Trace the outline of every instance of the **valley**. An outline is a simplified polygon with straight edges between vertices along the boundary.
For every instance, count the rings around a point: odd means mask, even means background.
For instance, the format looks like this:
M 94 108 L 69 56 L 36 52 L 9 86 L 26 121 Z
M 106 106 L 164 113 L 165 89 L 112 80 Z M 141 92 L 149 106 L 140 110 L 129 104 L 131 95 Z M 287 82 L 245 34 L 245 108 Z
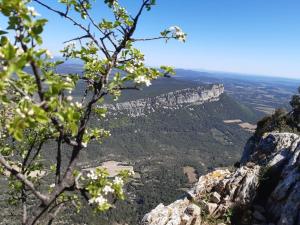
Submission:
M 157 82 L 161 92 L 166 88 L 169 92 L 157 95 L 149 94 L 147 98 L 140 97 L 154 91 L 155 85 L 141 92 L 124 93 L 123 99 L 117 103 L 106 105 L 109 110 L 108 117 L 100 122 L 95 119 L 91 122 L 97 126 L 102 126 L 111 131 L 112 137 L 105 140 L 103 144 L 91 143 L 89 153 L 84 156 L 86 164 L 92 167 L 99 165 L 103 162 L 112 160 L 122 162 L 132 167 L 138 176 L 128 185 L 129 197 L 127 201 L 117 203 L 118 207 L 101 216 L 86 215 L 88 211 L 83 211 L 75 220 L 85 219 L 89 218 L 92 222 L 101 220 L 101 224 L 111 224 L 112 220 L 119 224 L 137 224 L 145 213 L 151 208 L 162 202 L 168 203 L 185 193 L 198 178 L 198 176 L 217 167 L 232 165 L 239 160 L 244 143 L 251 136 L 251 132 L 238 124 L 227 124 L 223 121 L 237 119 L 254 124 L 257 118 L 255 112 L 239 103 L 228 95 L 222 84 L 204 84 L 189 82 L 182 82 L 173 78 L 169 79 L 164 78 L 155 82 Z M 184 85 L 183 89 L 172 89 L 168 82 L 169 81 L 176 86 Z M 132 93 L 136 93 L 137 100 L 133 100 Z
M 200 78 L 194 79 L 187 75 L 185 78 L 180 77 L 181 71 L 177 71 L 178 77 L 170 78 L 163 78 L 154 82 L 153 86 L 140 92 L 125 92 L 118 102 L 109 106 L 110 115 L 102 124 L 110 130 L 114 139 L 107 139 L 101 146 L 91 145 L 91 149 L 97 152 L 102 160 L 113 160 L 126 161 L 141 176 L 128 186 L 129 192 L 133 194 L 128 202 L 119 203 L 117 208 L 100 217 L 103 224 L 111 224 L 111 217 L 117 224 L 137 224 L 148 209 L 154 207 L 162 202 L 166 204 L 184 194 L 199 176 L 217 167 L 226 167 L 232 165 L 239 160 L 245 143 L 255 130 L 256 126 L 256 121 L 272 111 L 260 110 L 258 103 L 273 109 L 279 107 L 289 108 L 288 100 L 296 88 L 296 84 L 292 83 L 288 84 L 284 83 L 280 88 L 286 91 L 278 92 L 273 86 L 272 81 L 268 80 L 264 83 L 233 78 L 216 79 L 198 74 Z M 202 90 L 215 90 L 210 93 L 218 93 L 209 101 L 199 101 L 199 96 L 191 102 L 189 98 L 185 98 L 185 102 L 175 101 L 185 96 L 193 90 L 199 90 L 200 85 Z M 260 97 L 262 93 L 256 91 L 264 87 L 264 92 L 269 98 Z M 92 152 L 92 158 L 88 159 L 90 162 L 99 163 L 96 159 Z M 267 99 L 267 101 L 260 101 L 260 99 Z M 118 213 L 122 208 L 122 215 Z M 241 87 L 246 88 L 246 93 Z
M 98 215 L 91 212 L 87 203 L 78 214 L 72 214 L 71 219 L 61 218 L 64 224 L 100 224 L 104 225 L 119 224 L 138 224 L 143 216 L 151 209 L 160 203 L 169 204 L 182 195 L 196 182 L 199 176 L 216 168 L 228 167 L 239 161 L 244 145 L 255 130 L 257 121 L 263 116 L 272 112 L 273 108 L 282 107 L 288 108 L 288 100 L 294 91 L 295 84 L 291 83 L 280 86 L 274 89 L 272 82 L 267 80 L 266 83 L 234 77 L 211 76 L 209 74 L 192 71 L 177 70 L 177 76 L 170 78 L 162 78 L 154 81 L 152 86 L 145 88 L 141 91 L 124 91 L 117 103 L 108 98 L 106 104 L 100 106 L 108 109 L 108 117 L 98 120 L 94 114 L 90 125 L 97 127 L 102 127 L 111 131 L 112 136 L 100 144 L 92 141 L 88 150 L 83 152 L 79 167 L 85 170 L 101 166 L 106 167 L 112 175 L 117 173 L 120 169 L 125 168 L 135 171 L 135 176 L 127 186 L 127 199 L 116 203 L 116 207 L 103 214 Z M 73 72 L 80 73 L 79 67 L 72 67 L 60 68 L 61 72 Z M 73 94 L 75 99 L 85 89 L 82 83 Z M 46 154 L 52 147 L 50 142 L 45 153 L 49 160 L 49 164 L 53 159 Z M 65 210 L 71 213 L 71 209 Z M 6 214 L 5 219 L 10 217 Z

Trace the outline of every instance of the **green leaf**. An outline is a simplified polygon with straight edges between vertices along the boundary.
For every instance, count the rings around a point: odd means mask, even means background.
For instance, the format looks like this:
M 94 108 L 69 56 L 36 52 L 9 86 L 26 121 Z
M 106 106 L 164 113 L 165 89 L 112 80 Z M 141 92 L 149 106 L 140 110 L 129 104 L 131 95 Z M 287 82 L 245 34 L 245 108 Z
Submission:
M 14 133 L 13 132 L 14 138 L 18 141 L 22 141 L 23 137 L 23 133 L 18 129 L 16 129 Z
M 8 32 L 0 30 L 0 35 L 3 35 L 8 33 Z

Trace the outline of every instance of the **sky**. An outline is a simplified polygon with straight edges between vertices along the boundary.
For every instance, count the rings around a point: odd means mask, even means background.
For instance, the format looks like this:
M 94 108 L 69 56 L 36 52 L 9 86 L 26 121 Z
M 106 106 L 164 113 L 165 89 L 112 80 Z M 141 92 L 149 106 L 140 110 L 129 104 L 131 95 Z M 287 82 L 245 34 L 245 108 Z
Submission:
M 188 35 L 186 43 L 172 41 L 167 44 L 163 41 L 142 42 L 137 45 L 145 54 L 147 64 L 152 66 L 169 65 L 179 68 L 231 72 L 250 74 L 275 76 L 295 78 L 300 78 L 300 0 L 294 0 L 167 0 L 157 0 L 157 5 L 149 12 L 143 13 L 135 38 L 153 37 L 166 28 L 176 25 L 180 26 Z M 41 15 L 49 19 L 44 36 L 44 44 L 57 56 L 63 45 L 62 42 L 77 36 L 81 33 L 70 23 L 43 8 L 35 6 Z M 92 12 L 93 17 L 100 20 L 104 17 L 109 16 L 108 11 L 102 4 L 96 3 L 95 8 Z M 141 0 L 121 0 L 122 5 L 127 7 L 128 11 L 134 15 Z M 57 9 L 61 6 L 53 0 L 43 0 Z

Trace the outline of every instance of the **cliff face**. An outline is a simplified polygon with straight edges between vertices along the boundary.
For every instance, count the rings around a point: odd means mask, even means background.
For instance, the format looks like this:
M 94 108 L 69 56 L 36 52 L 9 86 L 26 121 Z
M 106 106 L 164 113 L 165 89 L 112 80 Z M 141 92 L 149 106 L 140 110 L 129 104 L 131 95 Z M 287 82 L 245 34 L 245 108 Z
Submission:
M 115 115 L 119 113 L 125 113 L 133 117 L 142 116 L 155 111 L 158 109 L 173 109 L 178 107 L 182 107 L 186 105 L 193 105 L 202 104 L 206 102 L 218 101 L 221 94 L 224 93 L 224 86 L 221 84 L 216 84 L 208 87 L 203 87 L 203 86 L 195 88 L 189 88 L 163 94 L 158 96 L 126 102 L 106 105 L 109 110 L 108 110 L 111 114 Z
M 264 136 L 257 147 L 251 141 L 246 144 L 240 167 L 231 171 L 227 169 L 218 169 L 206 175 L 201 177 L 192 190 L 189 191 L 185 197 L 167 206 L 161 204 L 149 213 L 143 218 L 142 225 L 185 225 L 218 224 L 222 223 L 233 224 L 241 224 L 300 225 L 300 137 L 292 133 L 271 133 Z

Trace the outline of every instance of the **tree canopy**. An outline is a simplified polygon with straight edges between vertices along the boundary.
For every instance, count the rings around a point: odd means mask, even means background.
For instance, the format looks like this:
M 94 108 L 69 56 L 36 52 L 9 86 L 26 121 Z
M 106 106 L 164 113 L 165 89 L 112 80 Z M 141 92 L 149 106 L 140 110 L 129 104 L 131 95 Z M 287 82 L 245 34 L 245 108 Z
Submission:
M 82 151 L 88 151 L 88 142 L 95 141 L 101 143 L 103 139 L 110 136 L 110 132 L 100 127 L 91 126 L 89 122 L 92 115 L 97 115 L 100 120 L 104 118 L 107 110 L 103 105 L 106 96 L 112 96 L 116 101 L 124 90 L 133 89 L 139 90 L 141 86 L 150 86 L 152 80 L 175 73 L 171 67 L 163 66 L 159 69 L 146 66 L 143 53 L 134 46 L 136 42 L 161 39 L 167 41 L 174 39 L 185 42 L 186 35 L 179 27 L 174 26 L 162 31 L 157 37 L 135 38 L 134 35 L 143 11 L 150 11 L 155 4 L 155 0 L 139 0 L 140 8 L 135 14 L 131 14 L 116 0 L 104 0 L 105 5 L 110 9 L 114 19 L 110 20 L 103 18 L 96 20 L 91 15 L 91 10 L 97 10 L 93 0 L 58 0 L 65 9 L 64 11 L 54 8 L 49 2 L 38 0 L 0 0 L 0 10 L 3 16 L 7 18 L 7 27 L 0 31 L 0 166 L 1 173 L 8 178 L 8 185 L 10 192 L 10 204 L 17 204 L 22 210 L 22 224 L 30 225 L 37 224 L 52 224 L 57 215 L 64 207 L 69 206 L 79 210 L 81 205 L 79 196 L 83 196 L 96 212 L 107 210 L 112 207 L 116 199 L 124 199 L 124 184 L 134 171 L 122 171 L 112 179 L 103 167 L 83 173 L 77 165 Z M 83 63 L 83 74 L 59 74 L 56 67 L 65 61 L 52 59 L 50 50 L 42 47 L 43 41 L 42 36 L 47 19 L 41 17 L 33 5 L 39 5 L 69 22 L 71 26 L 76 26 L 82 35 L 66 40 L 65 45 L 61 52 L 65 60 L 78 59 Z M 46 151 L 48 143 L 52 141 L 56 147 L 46 154 L 53 154 L 56 163 L 50 165 L 46 164 L 42 153 Z M 73 93 L 79 82 L 83 82 L 85 89 L 79 98 L 74 99 Z M 62 154 L 65 149 L 71 149 L 67 161 L 62 161 Z M 81 20 L 72 17 L 72 12 L 80 15 Z M 36 204 L 28 204 L 29 200 L 33 200 Z

